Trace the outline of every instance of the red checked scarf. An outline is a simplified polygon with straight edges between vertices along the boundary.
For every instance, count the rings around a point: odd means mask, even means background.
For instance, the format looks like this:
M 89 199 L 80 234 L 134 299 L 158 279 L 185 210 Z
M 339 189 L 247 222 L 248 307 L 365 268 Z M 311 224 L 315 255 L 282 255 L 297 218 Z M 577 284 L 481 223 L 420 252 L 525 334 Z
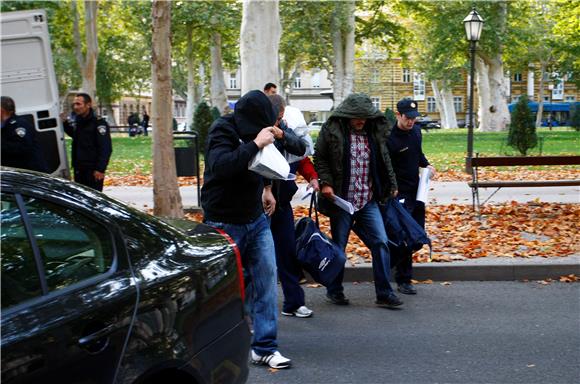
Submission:
M 372 182 L 369 176 L 370 172 L 370 149 L 368 139 L 366 132 L 356 132 L 351 131 L 350 136 L 350 176 L 347 200 L 353 204 L 355 210 L 359 210 L 365 206 L 372 198 Z

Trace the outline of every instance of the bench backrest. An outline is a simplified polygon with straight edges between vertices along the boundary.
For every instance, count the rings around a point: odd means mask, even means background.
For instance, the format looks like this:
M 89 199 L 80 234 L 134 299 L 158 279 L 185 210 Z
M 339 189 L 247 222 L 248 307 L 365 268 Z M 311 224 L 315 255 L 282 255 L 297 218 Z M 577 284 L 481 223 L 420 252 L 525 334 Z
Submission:
M 471 163 L 472 167 L 501 166 L 515 166 L 538 165 L 580 165 L 580 156 L 501 156 L 497 157 L 475 157 L 471 159 Z

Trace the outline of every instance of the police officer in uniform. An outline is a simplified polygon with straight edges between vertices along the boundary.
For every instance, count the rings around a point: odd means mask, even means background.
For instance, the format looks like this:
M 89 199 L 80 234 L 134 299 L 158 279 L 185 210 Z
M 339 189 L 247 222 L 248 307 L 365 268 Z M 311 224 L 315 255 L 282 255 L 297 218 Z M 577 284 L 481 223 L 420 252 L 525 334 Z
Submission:
M 416 101 L 409 99 L 402 99 L 397 103 L 396 122 L 387 141 L 389 151 L 393 168 L 395 172 L 399 192 L 397 198 L 412 216 L 416 222 L 424 228 L 425 224 L 425 206 L 423 202 L 415 200 L 419 183 L 419 167 L 429 167 L 433 176 L 436 170 L 429 162 L 422 151 L 422 137 L 420 127 L 415 122 L 419 114 Z M 392 263 L 396 265 L 395 279 L 398 285 L 399 292 L 406 294 L 416 294 L 417 290 L 411 282 L 412 276 L 412 251 L 391 248 Z
M 41 148 L 36 138 L 36 132 L 26 119 L 15 114 L 15 104 L 13 99 L 2 95 L 0 112 L 1 122 L 1 165 L 5 166 L 32 170 L 42 172 L 47 172 L 48 170 Z
M 65 132 L 72 138 L 72 166 L 74 169 L 74 180 L 79 183 L 95 189 L 99 191 L 103 191 L 103 184 L 106 170 L 112 151 L 112 146 L 109 126 L 105 120 L 97 117 L 92 107 L 92 101 L 90 96 L 85 93 L 80 93 L 75 96 L 73 104 L 74 118 L 70 120 L 63 119 Z

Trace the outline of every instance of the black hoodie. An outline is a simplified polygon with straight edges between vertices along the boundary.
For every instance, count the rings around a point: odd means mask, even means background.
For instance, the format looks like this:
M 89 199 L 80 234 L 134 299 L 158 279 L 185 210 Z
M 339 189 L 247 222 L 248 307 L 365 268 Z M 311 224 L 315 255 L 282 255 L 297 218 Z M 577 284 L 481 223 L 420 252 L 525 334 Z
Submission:
M 248 163 L 255 156 L 259 149 L 253 140 L 263 128 L 275 125 L 277 114 L 268 98 L 262 91 L 255 90 L 247 93 L 236 103 L 234 113 L 217 119 L 210 128 L 208 136 L 205 161 L 204 184 L 201 191 L 201 202 L 206 220 L 233 224 L 246 224 L 252 222 L 263 213 L 262 200 L 262 193 L 264 185 L 263 178 L 256 173 L 248 170 Z

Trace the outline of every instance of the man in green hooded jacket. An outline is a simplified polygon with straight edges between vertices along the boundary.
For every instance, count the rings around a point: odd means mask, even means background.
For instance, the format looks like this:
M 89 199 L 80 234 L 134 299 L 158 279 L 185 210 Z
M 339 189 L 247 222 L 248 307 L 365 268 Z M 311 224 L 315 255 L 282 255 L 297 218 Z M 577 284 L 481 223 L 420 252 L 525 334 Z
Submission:
M 340 248 L 345 249 L 352 228 L 371 251 L 377 305 L 391 308 L 399 306 L 403 303 L 395 294 L 390 284 L 390 257 L 387 236 L 379 205 L 397 194 L 397 185 L 386 142 L 389 126 L 385 117 L 372 103 L 371 99 L 365 94 L 355 93 L 350 95 L 337 107 L 328 120 L 322 127 L 315 148 L 314 161 L 321 190 L 320 211 L 330 217 L 332 239 Z M 331 303 L 346 306 L 349 302 L 344 294 L 343 281 L 344 269 L 332 283 L 327 286 L 327 297 Z M 337 196 L 351 203 L 354 207 L 353 215 L 332 203 Z

